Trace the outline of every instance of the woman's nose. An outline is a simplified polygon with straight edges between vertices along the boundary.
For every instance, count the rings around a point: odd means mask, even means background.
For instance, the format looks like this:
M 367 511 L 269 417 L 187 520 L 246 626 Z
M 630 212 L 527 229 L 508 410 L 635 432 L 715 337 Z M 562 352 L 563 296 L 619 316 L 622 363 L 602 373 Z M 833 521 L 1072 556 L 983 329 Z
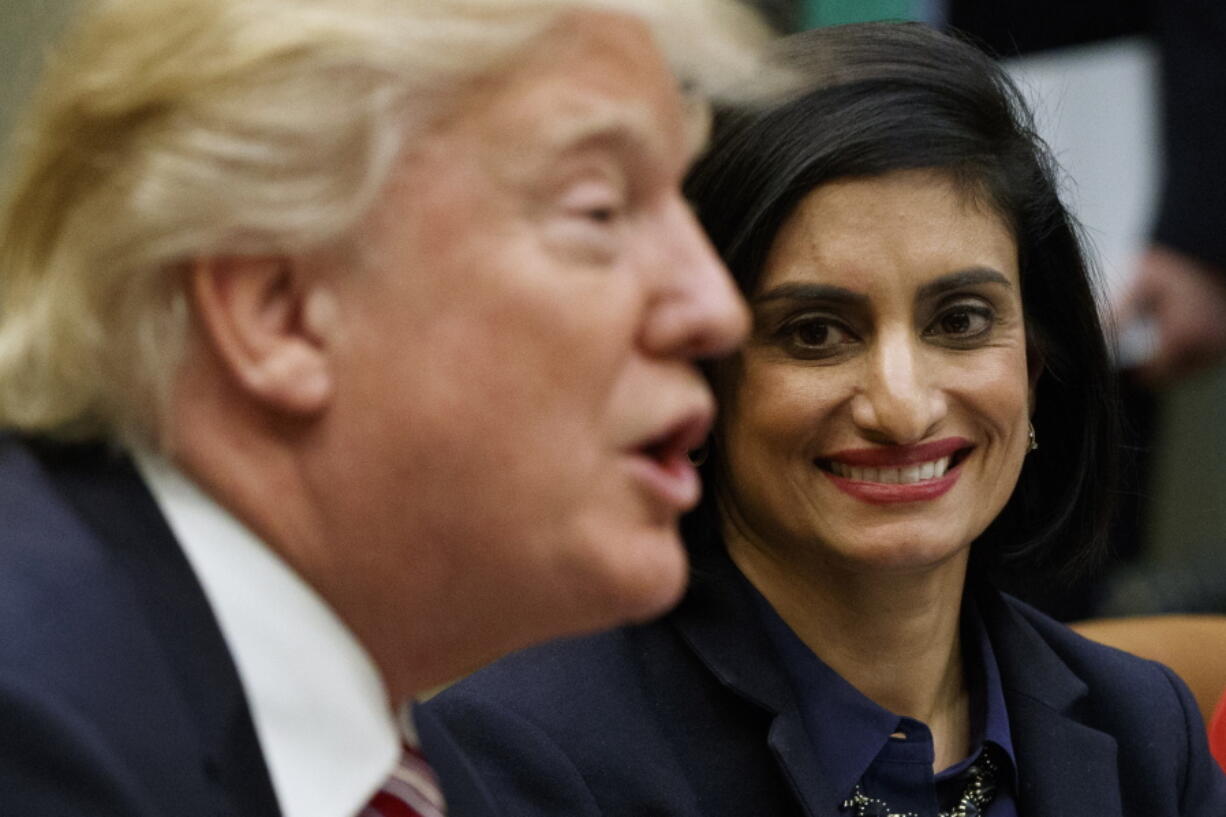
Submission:
M 863 380 L 858 386 L 852 400 L 852 415 L 854 423 L 870 436 L 892 444 L 909 444 L 921 441 L 932 433 L 947 411 L 946 398 L 917 339 L 900 332 L 880 337 L 867 356 Z

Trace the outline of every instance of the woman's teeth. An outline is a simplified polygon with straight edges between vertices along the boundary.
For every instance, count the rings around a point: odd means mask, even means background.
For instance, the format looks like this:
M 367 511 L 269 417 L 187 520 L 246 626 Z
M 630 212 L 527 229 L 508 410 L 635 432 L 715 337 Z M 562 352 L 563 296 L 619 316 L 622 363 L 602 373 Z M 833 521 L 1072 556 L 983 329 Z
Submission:
M 950 460 L 949 456 L 933 461 L 898 467 L 883 467 L 879 468 L 850 466 L 834 461 L 830 461 L 830 470 L 838 476 L 857 481 L 874 482 L 885 484 L 910 484 L 941 477 L 946 473 Z

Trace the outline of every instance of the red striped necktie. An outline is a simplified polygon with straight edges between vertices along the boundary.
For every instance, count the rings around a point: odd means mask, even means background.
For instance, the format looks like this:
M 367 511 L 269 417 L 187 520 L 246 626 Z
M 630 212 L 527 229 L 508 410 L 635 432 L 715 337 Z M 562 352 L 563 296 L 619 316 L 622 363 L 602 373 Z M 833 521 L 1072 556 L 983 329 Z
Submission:
M 446 810 L 440 787 L 436 776 L 418 748 L 405 743 L 399 765 L 358 817 L 445 817 Z

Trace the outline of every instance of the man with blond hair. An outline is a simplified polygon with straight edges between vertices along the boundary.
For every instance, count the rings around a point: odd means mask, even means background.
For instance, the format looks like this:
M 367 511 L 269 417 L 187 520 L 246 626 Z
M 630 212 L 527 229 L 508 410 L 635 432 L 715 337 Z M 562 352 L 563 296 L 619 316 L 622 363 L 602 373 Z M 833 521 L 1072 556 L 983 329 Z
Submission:
M 0 237 L 0 813 L 18 815 L 225 815 L 483 814 L 492 810 L 439 726 L 403 716 L 401 702 L 533 641 L 651 617 L 678 599 L 687 571 L 675 519 L 697 499 L 698 481 L 685 453 L 703 441 L 715 407 L 694 362 L 729 351 L 746 332 L 747 314 L 679 194 L 679 183 L 705 136 L 707 98 L 754 68 L 763 31 L 739 9 L 717 0 L 100 0 L 84 8 L 54 55 L 16 138 Z M 422 753 L 443 783 L 444 807 Z

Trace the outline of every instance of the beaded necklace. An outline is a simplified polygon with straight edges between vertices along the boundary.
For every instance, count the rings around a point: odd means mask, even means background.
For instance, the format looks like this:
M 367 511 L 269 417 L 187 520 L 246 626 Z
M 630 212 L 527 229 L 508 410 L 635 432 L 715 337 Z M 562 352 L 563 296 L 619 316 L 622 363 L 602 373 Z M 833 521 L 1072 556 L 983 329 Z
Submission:
M 951 810 L 939 812 L 939 817 L 980 817 L 996 793 L 998 768 L 985 749 L 968 770 L 969 779 L 966 787 L 957 803 Z M 885 801 L 868 796 L 864 791 L 861 783 L 857 783 L 850 796 L 841 805 L 841 810 L 850 810 L 852 817 L 920 817 L 914 812 L 896 812 L 891 810 Z

